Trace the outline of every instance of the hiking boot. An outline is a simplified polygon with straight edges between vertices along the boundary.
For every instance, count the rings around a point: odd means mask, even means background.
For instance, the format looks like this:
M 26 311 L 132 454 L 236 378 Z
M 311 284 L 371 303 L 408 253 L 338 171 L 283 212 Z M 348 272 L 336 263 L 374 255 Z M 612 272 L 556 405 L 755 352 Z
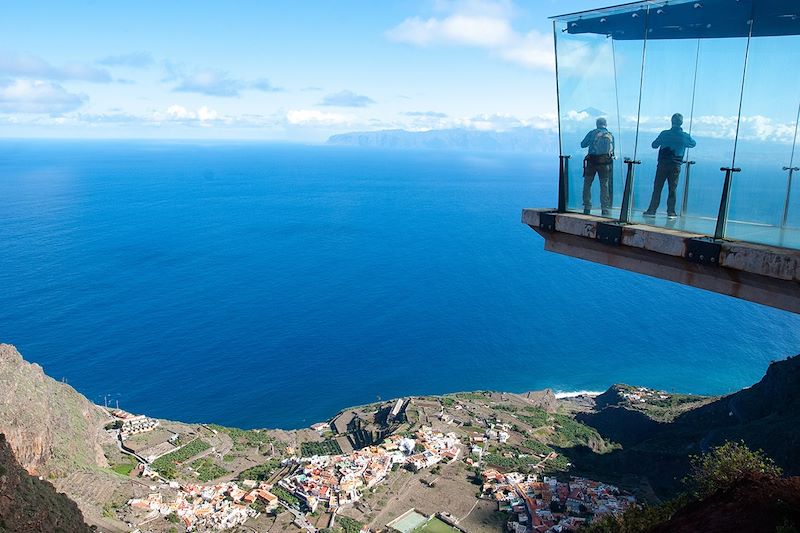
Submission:
M 644 217 L 651 218 L 655 218 L 655 213 L 653 212 L 646 211 L 641 215 Z
M 583 213 L 585 215 L 590 215 L 591 213 L 591 209 L 589 208 L 584 208 Z
M 678 216 L 676 213 L 672 212 L 673 213 L 668 213 L 667 218 L 673 220 L 678 218 Z

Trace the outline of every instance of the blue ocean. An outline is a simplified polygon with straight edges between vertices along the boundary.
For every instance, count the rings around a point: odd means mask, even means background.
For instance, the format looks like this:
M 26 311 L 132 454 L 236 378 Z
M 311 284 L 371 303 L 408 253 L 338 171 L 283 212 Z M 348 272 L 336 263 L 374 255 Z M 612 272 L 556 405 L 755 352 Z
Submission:
M 549 387 L 559 391 L 602 390 L 617 381 L 685 392 L 721 394 L 752 384 L 762 376 L 770 361 L 800 352 L 800 316 L 543 251 L 543 239 L 519 221 L 521 208 L 554 205 L 558 158 L 513 155 L 365 150 L 337 147 L 269 144 L 5 140 L 0 143 L 0 341 L 15 344 L 25 356 L 101 405 L 106 400 L 130 411 L 176 420 L 214 422 L 233 426 L 299 428 L 330 417 L 344 407 L 393 397 L 481 389 L 524 391 Z

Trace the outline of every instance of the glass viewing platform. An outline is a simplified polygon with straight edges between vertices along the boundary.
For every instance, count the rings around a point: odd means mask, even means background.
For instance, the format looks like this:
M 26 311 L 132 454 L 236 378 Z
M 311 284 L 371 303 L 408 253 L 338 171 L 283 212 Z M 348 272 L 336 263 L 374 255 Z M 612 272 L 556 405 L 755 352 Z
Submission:
M 587 215 L 606 234 L 609 226 L 661 228 L 715 244 L 747 242 L 781 249 L 795 261 L 800 245 L 800 153 L 797 149 L 800 118 L 800 0 L 650 0 L 553 17 L 556 61 L 560 155 L 558 215 Z
M 682 0 L 666 2 L 648 1 L 554 18 L 561 155 L 565 168 L 563 209 L 626 221 L 671 227 L 708 235 L 800 249 L 800 153 L 796 150 L 800 112 L 800 3 L 796 0 Z M 608 134 L 581 146 L 588 133 L 595 129 L 597 118 L 605 121 Z M 600 189 L 607 174 L 609 197 L 604 214 Z M 587 203 L 583 187 L 594 170 Z M 683 115 L 679 129 L 673 128 L 673 115 Z

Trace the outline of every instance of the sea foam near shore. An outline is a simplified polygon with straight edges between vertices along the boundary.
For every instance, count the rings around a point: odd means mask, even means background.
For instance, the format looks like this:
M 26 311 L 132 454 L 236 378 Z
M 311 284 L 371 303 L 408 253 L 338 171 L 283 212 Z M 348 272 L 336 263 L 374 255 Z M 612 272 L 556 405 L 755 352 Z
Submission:
M 572 398 L 582 396 L 596 397 L 603 393 L 600 391 L 578 390 L 580 391 L 556 391 L 554 394 L 556 398 L 561 399 L 568 398 Z

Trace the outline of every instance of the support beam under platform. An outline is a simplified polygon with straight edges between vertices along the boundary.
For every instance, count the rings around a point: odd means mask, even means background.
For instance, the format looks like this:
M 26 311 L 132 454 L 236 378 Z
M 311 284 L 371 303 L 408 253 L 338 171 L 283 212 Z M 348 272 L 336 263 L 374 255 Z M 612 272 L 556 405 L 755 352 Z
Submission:
M 521 220 L 544 237 L 546 250 L 731 296 L 800 314 L 800 251 L 735 241 L 714 241 L 705 236 L 671 229 L 635 224 L 618 224 L 611 220 L 594 216 L 571 213 L 556 213 L 550 209 L 524 209 Z

